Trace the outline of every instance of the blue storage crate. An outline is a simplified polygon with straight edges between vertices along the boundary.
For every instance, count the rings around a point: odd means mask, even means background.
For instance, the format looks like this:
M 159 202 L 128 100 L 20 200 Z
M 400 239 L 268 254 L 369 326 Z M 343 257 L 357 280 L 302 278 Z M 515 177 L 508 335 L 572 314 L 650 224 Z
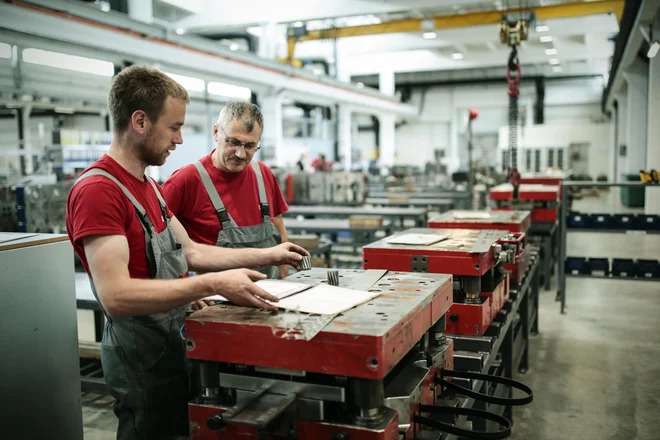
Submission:
M 636 216 L 633 214 L 614 214 L 611 219 L 610 225 L 612 229 L 625 230 L 631 230 L 635 228 L 636 222 Z
M 658 260 L 654 260 L 638 259 L 637 262 L 637 276 L 641 278 L 660 278 L 660 263 Z
M 588 214 L 577 212 L 569 212 L 567 220 L 567 224 L 569 228 L 573 228 L 577 229 L 582 228 L 589 228 L 589 219 L 590 215 Z
M 591 270 L 587 258 L 583 257 L 567 257 L 565 265 L 565 271 L 570 274 L 583 274 L 587 275 L 591 274 Z
M 638 214 L 636 220 L 635 229 L 639 230 L 652 231 L 656 231 L 660 230 L 660 215 L 654 215 Z
M 614 258 L 612 261 L 612 275 L 616 277 L 627 277 L 629 278 L 634 277 L 637 273 L 637 265 L 633 259 L 626 259 Z
M 589 216 L 590 227 L 594 229 L 611 229 L 612 217 L 610 214 L 602 213 L 594 213 Z
M 610 264 L 609 259 L 605 258 L 589 258 L 588 261 L 592 274 L 595 272 L 602 272 L 604 276 L 608 276 L 610 273 Z

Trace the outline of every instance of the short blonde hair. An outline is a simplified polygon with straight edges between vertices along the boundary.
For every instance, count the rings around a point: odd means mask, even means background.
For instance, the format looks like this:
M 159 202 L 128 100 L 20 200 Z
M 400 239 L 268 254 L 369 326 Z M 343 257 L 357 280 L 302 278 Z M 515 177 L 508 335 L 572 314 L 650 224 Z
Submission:
M 109 111 L 115 132 L 122 133 L 127 129 L 133 113 L 138 110 L 144 111 L 152 122 L 156 122 L 162 113 L 167 99 L 170 96 L 181 100 L 189 105 L 190 99 L 185 88 L 161 71 L 150 67 L 133 65 L 122 70 L 113 80 L 108 101 Z

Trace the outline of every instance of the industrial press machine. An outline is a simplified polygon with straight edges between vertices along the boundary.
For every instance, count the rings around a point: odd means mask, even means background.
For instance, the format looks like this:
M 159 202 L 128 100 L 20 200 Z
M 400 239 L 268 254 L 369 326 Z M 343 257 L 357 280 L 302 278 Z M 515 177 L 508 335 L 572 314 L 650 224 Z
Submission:
M 479 439 L 473 431 L 456 426 L 457 416 L 483 418 L 499 424 L 498 439 L 510 434 L 511 424 L 507 418 L 491 413 L 443 404 L 449 394 L 480 395 L 450 381 L 468 374 L 453 371 L 453 342 L 444 336 L 447 315 L 452 305 L 452 275 L 375 270 L 341 270 L 332 277 L 320 268 L 288 276 L 287 281 L 317 284 L 329 282 L 353 289 L 381 293 L 375 298 L 336 316 L 310 315 L 288 311 L 272 312 L 224 304 L 208 307 L 189 316 L 186 321 L 185 342 L 187 356 L 194 364 L 199 377 L 198 397 L 189 402 L 190 437 L 194 440 L 225 439 L 316 439 L 322 440 L 441 439 L 448 432 Z M 528 395 L 512 404 L 525 404 L 532 400 L 531 390 L 519 384 L 507 383 L 525 391 Z
M 506 264 L 504 268 L 510 273 L 510 280 L 519 287 L 530 264 L 531 248 L 527 242 L 527 234 L 531 224 L 531 211 L 484 210 L 478 211 L 461 211 L 453 210 L 430 218 L 427 225 L 431 228 L 452 228 L 486 230 L 506 230 L 510 233 L 501 240 L 504 249 L 514 249 L 515 262 Z
M 447 324 L 447 333 L 453 334 L 479 336 L 484 335 L 509 298 L 509 277 L 504 265 L 516 263 L 516 258 L 520 259 L 522 251 L 520 237 L 513 239 L 508 231 L 497 230 L 437 229 L 420 228 L 407 230 L 393 236 L 382 239 L 363 248 L 363 268 L 368 269 L 382 269 L 408 271 L 419 273 L 449 273 L 453 275 L 453 304 L 450 309 Z M 409 235 L 438 236 L 439 241 L 429 244 L 396 244 L 396 238 Z

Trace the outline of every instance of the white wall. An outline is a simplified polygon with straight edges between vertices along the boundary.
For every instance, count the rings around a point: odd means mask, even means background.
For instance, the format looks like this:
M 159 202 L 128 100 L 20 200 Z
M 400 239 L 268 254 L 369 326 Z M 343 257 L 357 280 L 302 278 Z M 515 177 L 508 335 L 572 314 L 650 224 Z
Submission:
M 420 118 L 399 127 L 396 132 L 396 164 L 422 165 L 429 160 L 433 160 L 433 149 L 446 148 L 447 164 L 450 172 L 467 168 L 467 143 L 465 135 L 469 108 L 475 108 L 479 115 L 472 125 L 473 134 L 484 139 L 501 136 L 500 129 L 508 126 L 508 108 L 509 100 L 506 85 L 484 85 L 476 86 L 438 87 L 428 89 L 424 98 L 421 90 L 414 91 L 409 103 L 421 109 Z M 555 128 L 545 132 L 547 142 L 555 137 L 553 130 L 571 134 L 574 143 L 586 138 L 593 146 L 594 169 L 609 175 L 611 170 L 602 168 L 611 161 L 613 143 L 611 125 L 600 110 L 603 82 L 600 78 L 583 80 L 550 81 L 546 83 L 545 100 L 545 123 Z M 519 112 L 526 112 L 527 130 L 532 130 L 528 142 L 536 143 L 532 122 L 535 93 L 532 83 L 522 83 L 519 99 Z M 368 155 L 373 148 L 373 134 L 361 131 L 356 137 L 355 142 L 359 143 L 363 153 Z M 481 149 L 475 148 L 475 160 L 485 165 L 489 163 L 498 152 L 483 151 L 486 157 L 481 157 Z M 581 134 L 582 127 L 599 122 L 604 123 L 596 129 L 589 128 Z M 361 125 L 370 125 L 369 119 L 359 119 Z

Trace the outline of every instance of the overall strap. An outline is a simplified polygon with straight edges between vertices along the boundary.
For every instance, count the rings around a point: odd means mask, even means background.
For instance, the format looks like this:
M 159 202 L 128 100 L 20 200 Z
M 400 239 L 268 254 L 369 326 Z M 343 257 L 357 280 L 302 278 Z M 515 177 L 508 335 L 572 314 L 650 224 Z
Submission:
M 77 179 L 76 184 L 86 178 L 94 176 L 103 176 L 114 182 L 122 191 L 135 208 L 136 213 L 144 231 L 145 241 L 147 253 L 147 258 L 152 276 L 155 276 L 156 268 L 155 259 L 150 245 L 151 239 L 156 233 L 155 228 L 148 216 L 145 209 L 127 188 L 117 179 L 109 173 L 100 169 L 92 169 L 81 176 Z M 159 192 L 156 190 L 159 200 L 161 199 Z
M 222 229 L 228 229 L 236 225 L 226 209 L 207 171 L 201 162 L 197 161 L 193 163 L 199 174 L 205 189 L 217 214 L 219 220 L 222 226 Z
M 168 213 L 166 203 L 159 190 L 155 182 L 151 177 L 145 176 L 150 183 L 158 199 L 164 221 L 168 224 L 170 219 Z
M 251 162 L 252 169 L 253 168 L 256 175 L 259 197 L 260 207 L 264 223 L 270 222 L 270 209 L 267 198 L 266 193 L 264 181 L 259 161 L 255 160 Z

